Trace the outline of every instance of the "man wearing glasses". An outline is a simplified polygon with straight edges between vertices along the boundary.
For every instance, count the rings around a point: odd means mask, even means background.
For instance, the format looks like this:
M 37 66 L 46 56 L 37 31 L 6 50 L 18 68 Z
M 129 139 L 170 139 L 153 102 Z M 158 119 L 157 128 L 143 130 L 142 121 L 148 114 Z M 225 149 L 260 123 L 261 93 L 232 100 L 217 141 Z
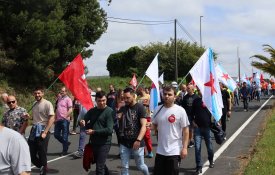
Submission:
M 6 112 L 4 114 L 2 122 L 4 126 L 12 129 L 18 132 L 23 135 L 24 135 L 26 127 L 27 127 L 28 123 L 29 113 L 28 115 L 26 109 L 23 108 L 17 105 L 17 101 L 15 97 L 11 95 L 7 97 L 7 104 L 9 108 L 10 109 Z

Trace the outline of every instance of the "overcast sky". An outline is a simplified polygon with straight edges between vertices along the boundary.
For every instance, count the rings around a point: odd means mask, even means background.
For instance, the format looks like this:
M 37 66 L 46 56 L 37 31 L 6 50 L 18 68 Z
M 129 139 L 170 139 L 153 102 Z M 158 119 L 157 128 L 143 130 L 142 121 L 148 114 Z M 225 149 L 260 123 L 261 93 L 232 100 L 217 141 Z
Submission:
M 167 21 L 177 19 L 182 26 L 187 30 L 197 43 L 200 43 L 200 16 L 203 16 L 201 20 L 202 44 L 205 48 L 211 47 L 218 54 L 218 58 L 217 62 L 221 64 L 228 73 L 233 77 L 238 75 L 237 52 L 237 48 L 239 48 L 239 56 L 241 59 L 241 76 L 244 72 L 250 76 L 252 73 L 252 68 L 250 65 L 251 60 L 250 56 L 257 54 L 269 55 L 263 52 L 262 44 L 269 44 L 275 48 L 275 26 L 274 13 L 275 0 L 267 0 L 263 1 L 255 0 L 244 1 L 236 0 L 150 0 L 112 0 L 110 6 L 107 6 L 107 1 L 100 1 L 101 6 L 107 13 L 108 17 L 124 18 L 137 20 L 162 21 Z M 109 22 L 107 30 L 95 44 L 90 47 L 94 50 L 94 55 L 85 61 L 89 69 L 89 76 L 109 75 L 106 67 L 107 59 L 110 54 L 125 50 L 133 46 L 144 46 L 151 42 L 165 42 L 174 37 L 174 24 L 156 25 L 138 25 Z M 178 25 L 177 28 L 177 38 L 193 42 Z M 179 75 L 180 78 L 185 75 Z

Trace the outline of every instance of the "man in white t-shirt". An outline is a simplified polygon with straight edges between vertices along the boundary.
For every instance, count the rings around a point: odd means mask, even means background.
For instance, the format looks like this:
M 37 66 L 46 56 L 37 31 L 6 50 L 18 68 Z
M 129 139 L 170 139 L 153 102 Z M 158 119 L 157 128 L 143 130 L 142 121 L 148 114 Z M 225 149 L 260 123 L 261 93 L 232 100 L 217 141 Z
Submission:
M 3 175 L 30 175 L 31 167 L 31 160 L 30 156 L 29 147 L 24 137 L 17 132 L 11 129 L 4 127 L 0 125 L 0 136 L 1 140 L 0 149 L 0 174 Z
M 153 124 L 154 128 L 158 131 L 158 144 L 156 154 L 154 171 L 154 175 L 179 175 L 179 170 L 180 160 L 187 156 L 187 149 L 189 137 L 189 128 L 188 130 L 189 123 L 187 115 L 184 109 L 174 103 L 176 99 L 176 90 L 172 86 L 168 86 L 163 89 L 163 95 L 164 105 L 158 106 L 153 115 Z

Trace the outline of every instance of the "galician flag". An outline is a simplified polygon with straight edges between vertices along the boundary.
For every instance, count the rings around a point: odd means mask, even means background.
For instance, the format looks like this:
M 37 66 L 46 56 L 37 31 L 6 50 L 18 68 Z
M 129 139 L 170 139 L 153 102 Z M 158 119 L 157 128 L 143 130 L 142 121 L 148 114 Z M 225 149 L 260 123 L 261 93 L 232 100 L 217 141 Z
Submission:
M 249 78 L 250 77 L 246 77 L 248 76 L 244 73 L 242 78 L 241 79 L 242 82 L 246 82 L 248 86 L 249 85 L 250 87 L 251 84 Z
M 151 97 L 150 98 L 150 102 L 149 107 L 151 111 L 155 111 L 153 110 L 158 106 L 158 102 L 160 102 L 159 84 L 158 82 L 159 80 L 158 60 L 158 52 L 157 54 L 149 66 L 145 74 L 146 75 L 150 78 L 154 86 L 154 88 L 152 88 L 150 94 L 152 93 L 155 95 Z M 152 92 L 153 91 L 155 92 Z
M 159 78 L 159 82 L 162 84 L 164 84 L 164 73 L 162 73 Z
M 202 99 L 204 103 L 208 109 L 214 117 L 216 121 L 219 121 L 222 115 L 223 102 L 220 88 L 214 65 L 213 51 L 209 47 L 192 68 L 190 71 L 190 73 L 194 81 L 200 90 L 202 95 Z
M 226 87 L 230 89 L 231 93 L 232 92 L 236 89 L 237 85 L 236 83 L 225 70 L 220 64 L 217 64 L 215 67 L 216 73 L 218 77 L 218 80 L 223 83 Z

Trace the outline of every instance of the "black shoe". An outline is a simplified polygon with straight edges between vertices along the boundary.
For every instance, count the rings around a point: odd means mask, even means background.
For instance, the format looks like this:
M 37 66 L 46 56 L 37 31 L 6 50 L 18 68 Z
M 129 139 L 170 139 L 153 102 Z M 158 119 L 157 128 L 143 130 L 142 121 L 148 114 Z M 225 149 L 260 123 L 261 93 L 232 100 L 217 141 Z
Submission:
M 189 148 L 195 147 L 194 146 L 194 141 L 190 141 L 188 147 Z
M 42 166 L 40 168 L 40 175 L 46 175 L 47 169 L 46 167 Z
M 64 152 L 60 153 L 60 156 L 64 156 L 68 155 L 68 152 Z
M 196 167 L 196 173 L 194 174 L 201 174 L 202 172 L 202 167 L 198 167 L 197 169 Z
M 214 162 L 210 162 L 209 168 L 214 168 Z

